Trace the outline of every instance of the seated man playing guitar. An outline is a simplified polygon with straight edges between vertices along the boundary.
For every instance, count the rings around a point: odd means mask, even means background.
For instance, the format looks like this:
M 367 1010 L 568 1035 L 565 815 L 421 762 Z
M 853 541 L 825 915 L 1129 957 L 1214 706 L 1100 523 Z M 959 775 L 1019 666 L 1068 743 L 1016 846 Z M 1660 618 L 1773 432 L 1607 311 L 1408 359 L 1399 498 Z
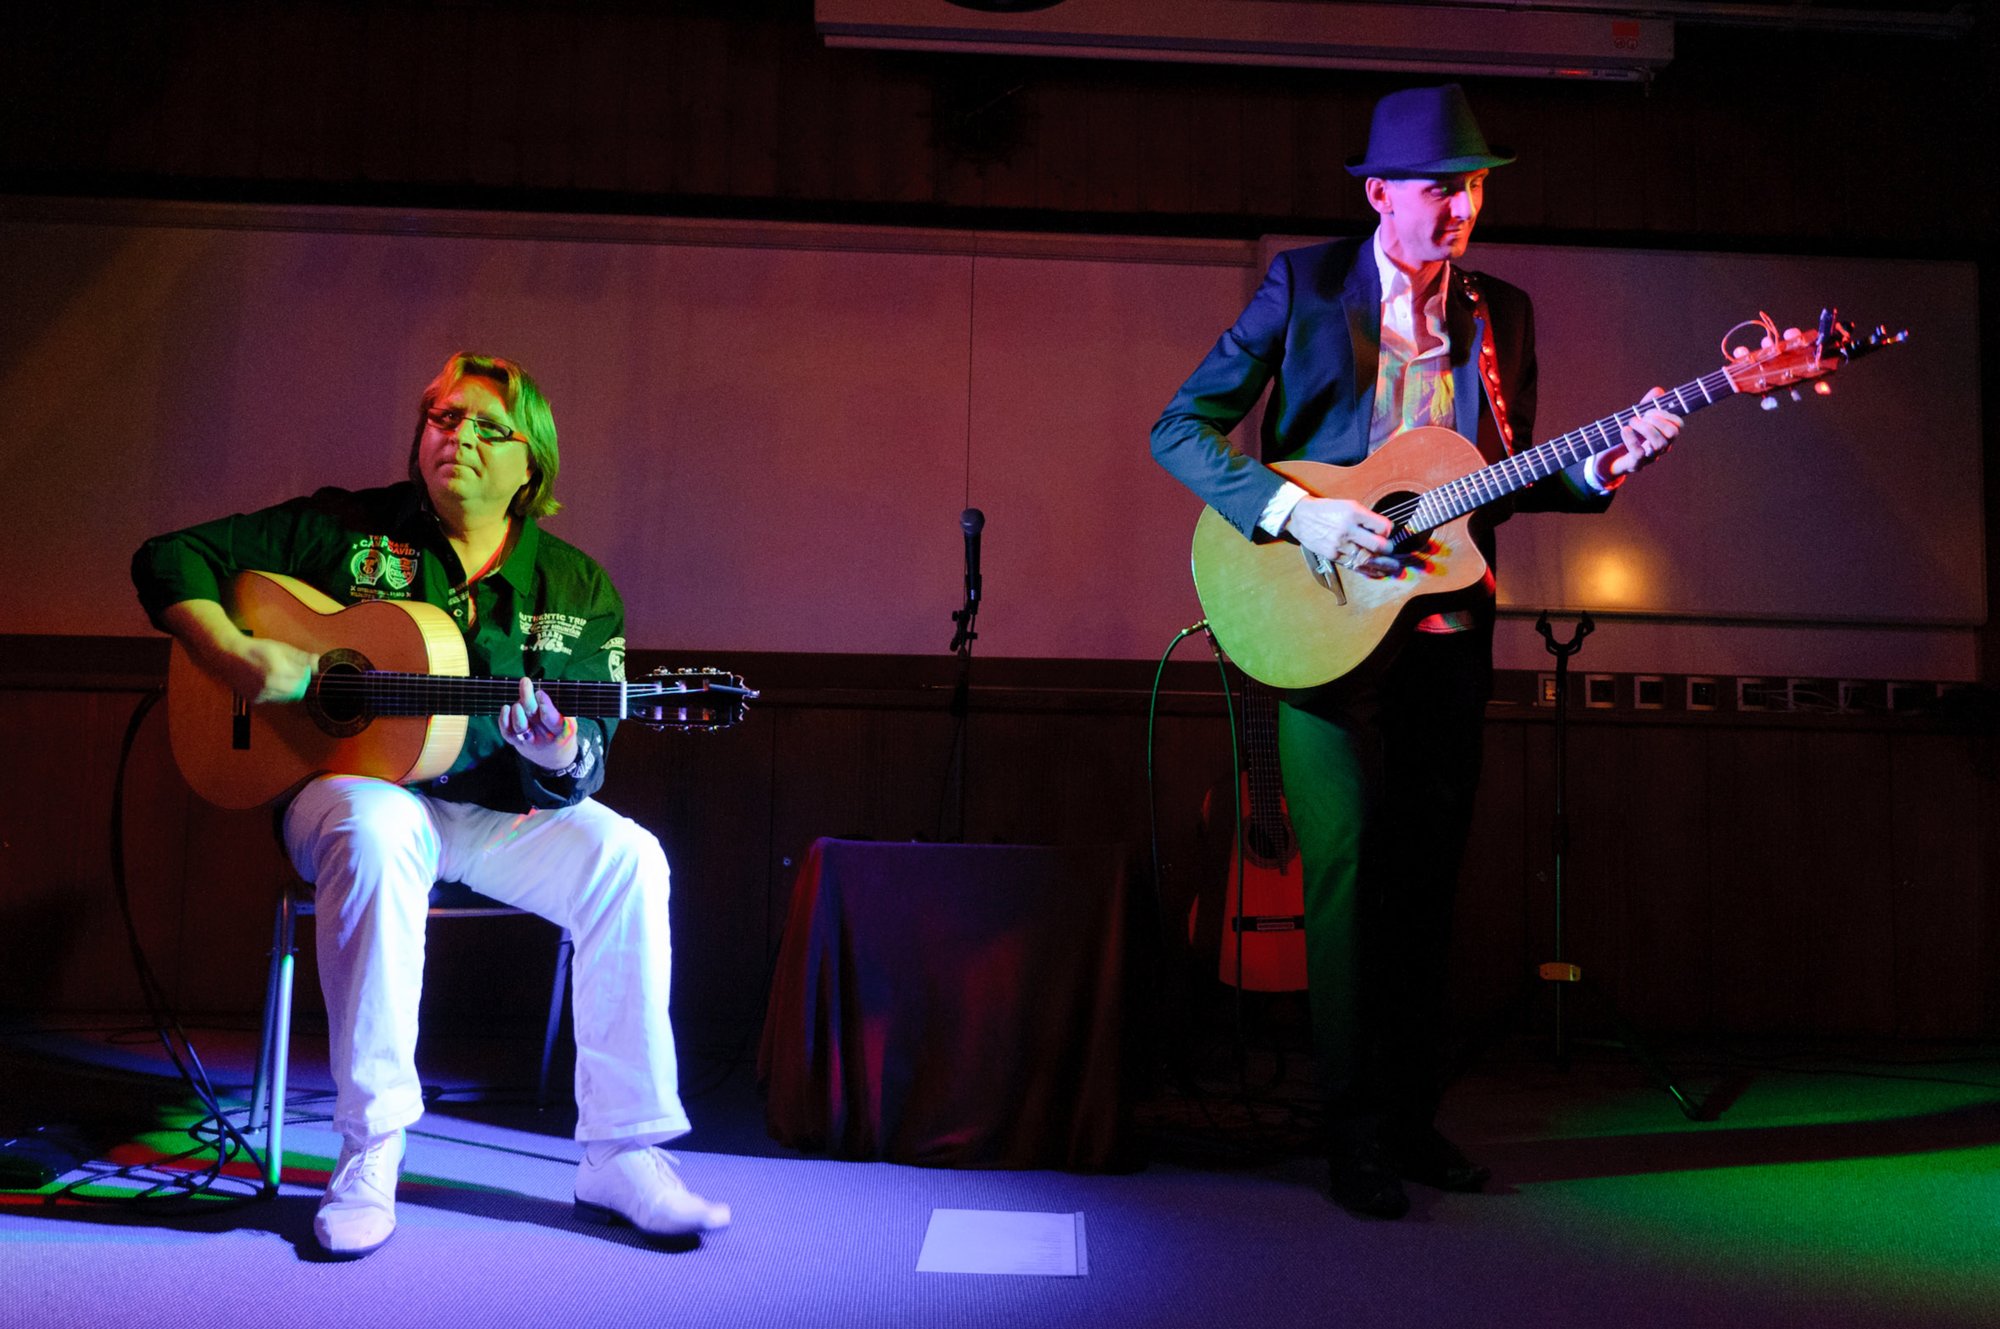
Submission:
M 586 1147 L 575 1188 L 579 1213 L 667 1236 L 724 1227 L 730 1210 L 690 1193 L 659 1145 L 686 1132 L 670 1018 L 669 866 L 654 835 L 595 801 L 614 721 L 565 716 L 533 681 L 624 679 L 623 605 L 602 567 L 536 523 L 556 511 L 557 437 L 547 398 L 519 366 L 501 358 L 455 354 L 424 393 L 408 462 L 409 481 L 355 493 L 336 489 L 148 540 L 133 560 L 140 601 L 197 666 L 251 705 L 298 704 L 332 659 L 273 637 L 245 635 L 226 603 L 239 574 L 257 570 L 297 579 L 342 607 L 384 601 L 424 604 L 434 631 L 460 634 L 472 673 L 521 679 L 509 702 L 463 723 L 463 743 L 418 784 L 366 774 L 319 774 L 294 792 L 282 818 L 283 838 L 296 870 L 315 887 L 318 965 L 328 1012 L 336 1126 L 345 1142 L 313 1224 L 318 1243 L 333 1256 L 365 1256 L 391 1236 L 405 1130 L 424 1112 L 414 1061 L 428 893 L 443 878 L 564 925 L 572 932 L 579 1141 Z
M 1532 437 L 1536 374 L 1530 301 L 1517 287 L 1455 268 L 1473 231 L 1489 170 L 1514 159 L 1488 146 L 1459 87 L 1450 85 L 1391 93 L 1376 106 L 1366 154 L 1347 163 L 1379 218 L 1374 236 L 1282 252 L 1247 308 L 1182 387 L 1152 430 L 1153 456 L 1216 512 L 1217 538 L 1247 552 L 1251 541 L 1288 540 L 1321 560 L 1314 574 L 1345 605 L 1388 604 L 1436 551 L 1405 545 L 1381 504 L 1308 491 L 1271 468 L 1304 461 L 1355 467 L 1382 448 L 1387 462 L 1404 431 L 1456 429 L 1495 462 Z M 1246 650 L 1222 640 L 1249 672 L 1288 689 L 1278 717 L 1283 783 L 1303 862 L 1309 1004 L 1329 1112 L 1330 1192 L 1353 1213 L 1394 1219 L 1408 1210 L 1403 1180 L 1477 1191 L 1488 1177 L 1436 1131 L 1438 1057 L 1452 899 L 1478 778 L 1495 601 L 1490 575 L 1429 599 L 1357 665 L 1290 667 L 1312 634 L 1291 618 L 1267 624 L 1280 667 L 1258 672 Z M 1666 450 L 1681 424 L 1676 414 L 1648 408 L 1621 425 L 1623 443 L 1521 491 L 1516 507 L 1600 510 L 1625 477 Z M 1257 459 L 1234 448 L 1227 437 L 1270 386 Z M 1490 561 L 1491 529 L 1505 512 L 1474 517 L 1470 538 Z M 1379 491 L 1427 489 L 1438 481 L 1415 473 Z M 1276 599 L 1249 597 L 1250 611 L 1269 613 Z

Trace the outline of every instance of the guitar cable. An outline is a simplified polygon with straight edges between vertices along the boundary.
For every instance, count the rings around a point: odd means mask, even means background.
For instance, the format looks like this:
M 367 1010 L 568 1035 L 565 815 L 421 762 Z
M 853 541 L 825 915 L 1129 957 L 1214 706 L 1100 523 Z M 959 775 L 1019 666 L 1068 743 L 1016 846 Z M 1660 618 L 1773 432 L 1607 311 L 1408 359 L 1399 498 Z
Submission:
M 1235 908 L 1228 914 L 1235 953 L 1235 981 L 1232 985 L 1232 1046 L 1238 1094 L 1247 1103 L 1250 1093 L 1248 1062 L 1248 1037 L 1245 1025 L 1245 933 L 1248 845 L 1242 774 L 1246 763 L 1227 659 L 1212 629 L 1204 623 L 1203 628 L 1222 679 L 1224 704 L 1229 726 L 1231 750 L 1231 777 Z M 1273 1075 L 1273 1086 L 1284 1078 L 1284 1057 L 1281 1049 Z
M 1231 779 L 1236 903 L 1231 921 L 1233 938 L 1236 981 L 1232 988 L 1233 1049 L 1239 1090 L 1248 1095 L 1247 1038 L 1244 1027 L 1244 933 L 1247 843 L 1241 774 L 1244 764 L 1234 699 L 1225 656 L 1215 635 L 1204 620 L 1204 631 L 1222 679 L 1224 708 L 1228 719 L 1231 744 Z
M 109 830 L 110 876 L 136 978 L 153 1031 L 181 1079 L 204 1110 L 183 1128 L 195 1145 L 181 1153 L 92 1170 L 47 1195 L 50 1201 L 185 1213 L 213 1214 L 266 1198 L 260 1180 L 228 1176 L 226 1169 L 240 1158 L 257 1159 L 255 1150 L 223 1107 L 198 1054 L 162 984 L 153 971 L 139 936 L 126 871 L 124 803 L 131 757 L 143 721 L 166 692 L 157 686 L 144 695 L 127 724 L 114 774 Z M 137 1190 L 113 1195 L 88 1193 L 87 1189 L 120 1182 L 139 1185 Z M 219 1189 L 224 1182 L 248 1186 L 248 1190 Z M 192 1162 L 205 1152 L 213 1155 L 205 1162 Z
M 1148 699 L 1145 748 L 1150 857 L 1155 897 L 1155 914 L 1159 931 L 1157 942 L 1163 965 L 1178 951 L 1174 939 L 1171 905 L 1167 897 L 1167 874 L 1160 847 L 1156 761 L 1157 714 L 1164 672 L 1173 654 L 1187 638 L 1208 628 L 1207 620 L 1203 619 L 1179 631 L 1170 641 L 1157 664 Z M 1171 985 L 1172 1000 L 1185 1014 L 1190 1012 L 1192 1004 L 1183 965 L 1173 967 Z M 1191 1086 L 1193 1076 L 1176 1061 L 1176 1078 Z M 1225 706 L 1227 701 L 1225 676 Z
M 1315 1134 L 1319 1128 L 1317 1106 L 1269 1094 L 1284 1078 L 1280 1071 L 1268 1085 L 1252 1086 L 1249 1081 L 1244 988 L 1239 980 L 1232 994 L 1232 1042 L 1235 1090 L 1220 1099 L 1200 1089 L 1185 1057 L 1175 1058 L 1175 1076 L 1185 1094 L 1196 1103 L 1209 1128 L 1207 1144 L 1231 1128 L 1214 1110 L 1222 1102 L 1232 1103 L 1239 1114 L 1232 1121 L 1249 1128 L 1250 1144 L 1242 1147 L 1262 1154 L 1282 1145 L 1284 1138 Z M 1229 729 L 1232 774 L 1240 776 L 1243 763 L 1242 740 L 1235 709 L 1235 693 L 1226 658 L 1206 619 L 1178 631 L 1158 661 L 1148 704 L 1146 750 L 1149 828 L 1162 957 L 1174 955 L 1173 911 L 1166 889 L 1167 870 L 1161 854 L 1158 812 L 1158 782 L 1155 763 L 1158 702 L 1166 664 L 1183 641 L 1197 632 L 1206 634 L 1221 678 L 1223 703 Z M 1247 830 L 1241 778 L 1231 778 L 1236 869 L 1234 915 L 1239 921 L 1244 914 Z M 1192 1002 L 1185 965 L 1175 967 L 1175 1000 L 1185 1014 L 1191 1015 Z M 1238 979 L 1243 973 L 1244 931 L 1239 922 L 1234 928 Z M 1277 1109 L 1282 1120 L 1271 1120 L 1266 1109 Z
M 1172 909 L 1166 894 L 1167 874 L 1160 847 L 1158 807 L 1158 780 L 1155 761 L 1158 704 L 1166 665 L 1183 641 L 1197 632 L 1205 634 L 1217 664 L 1230 737 L 1232 772 L 1241 768 L 1240 742 L 1227 661 L 1206 618 L 1178 631 L 1158 661 L 1150 692 L 1147 713 L 1146 761 L 1150 847 L 1162 956 L 1174 955 Z M 1237 846 L 1237 912 L 1240 917 L 1243 899 L 1243 874 L 1242 855 L 1244 824 L 1240 780 L 1230 780 L 1234 805 L 1234 830 Z M 1243 1071 L 1241 984 L 1236 990 L 1236 1040 L 1239 1080 Z M 1238 974 L 1242 973 L 1242 929 L 1236 927 Z

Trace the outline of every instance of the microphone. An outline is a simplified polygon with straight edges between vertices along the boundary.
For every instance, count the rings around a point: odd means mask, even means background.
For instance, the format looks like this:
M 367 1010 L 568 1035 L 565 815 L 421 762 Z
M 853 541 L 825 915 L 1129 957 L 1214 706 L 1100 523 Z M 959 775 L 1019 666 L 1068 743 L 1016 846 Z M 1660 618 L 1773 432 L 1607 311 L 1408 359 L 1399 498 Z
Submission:
M 975 606 L 981 597 L 981 578 L 979 562 L 981 534 L 985 520 L 983 512 L 977 508 L 967 508 L 961 514 L 960 525 L 964 534 L 966 563 L 965 586 L 968 606 Z

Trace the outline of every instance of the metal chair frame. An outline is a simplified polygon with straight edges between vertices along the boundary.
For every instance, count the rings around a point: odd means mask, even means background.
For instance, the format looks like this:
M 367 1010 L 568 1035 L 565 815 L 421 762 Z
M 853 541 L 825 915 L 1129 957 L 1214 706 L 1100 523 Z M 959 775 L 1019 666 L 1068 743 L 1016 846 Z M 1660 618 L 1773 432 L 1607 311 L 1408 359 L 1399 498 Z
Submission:
M 262 1166 L 265 1189 L 275 1192 L 281 1175 L 296 945 L 296 920 L 315 913 L 310 887 L 300 884 L 283 890 L 278 901 L 262 1020 L 261 1039 L 245 1134 L 254 1134 L 262 1124 L 265 1132 Z M 536 1102 L 541 1108 L 550 1102 L 550 1078 L 566 995 L 574 946 L 570 932 L 565 927 L 558 938 L 554 976 L 542 1047 Z M 526 912 L 494 901 L 457 882 L 441 881 L 432 887 L 428 916 L 433 919 L 513 916 Z

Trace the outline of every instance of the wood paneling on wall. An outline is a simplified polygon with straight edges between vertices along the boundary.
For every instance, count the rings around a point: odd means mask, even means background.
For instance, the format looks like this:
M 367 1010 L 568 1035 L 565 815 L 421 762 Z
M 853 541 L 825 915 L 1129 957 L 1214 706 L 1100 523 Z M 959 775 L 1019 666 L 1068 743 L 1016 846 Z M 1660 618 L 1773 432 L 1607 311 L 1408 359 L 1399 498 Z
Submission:
M 0 168 L 38 189 L 467 205 L 493 194 L 549 197 L 568 211 L 592 194 L 618 210 L 720 209 L 758 215 L 797 207 L 1022 213 L 1079 230 L 1079 216 L 1187 233 L 1325 230 L 1373 221 L 1341 161 L 1360 149 L 1372 100 L 1413 75 L 827 50 L 813 30 L 810 0 L 518 0 L 474 6 L 453 0 L 80 3 L 17 6 L 0 66 Z M 1504 78 L 1470 79 L 1490 137 L 1523 153 L 1494 189 L 1492 227 L 1525 236 L 1567 233 L 1802 248 L 1879 246 L 1970 254 L 1992 230 L 1988 196 L 1969 206 L 1944 125 L 1985 125 L 1983 35 L 1954 42 L 1680 25 L 1675 60 L 1650 87 Z
M 1997 740 L 1914 717 L 1647 715 L 1576 711 L 1570 729 L 1565 953 L 1644 1030 L 1966 1037 L 2000 1034 L 2000 906 L 1994 883 Z M 621 733 L 604 799 L 659 833 L 674 865 L 677 1024 L 695 1044 L 731 1051 L 752 1045 L 797 866 L 814 837 L 935 838 L 957 816 L 947 780 L 953 730 L 949 657 L 759 656 L 732 662 L 766 692 L 744 725 L 720 734 Z M 0 777 L 0 1010 L 44 1019 L 139 1004 L 110 883 L 108 824 L 118 744 L 142 694 L 162 676 L 160 641 L 6 638 L 21 649 L 0 679 L 0 729 L 59 762 L 8 763 Z M 1122 842 L 1143 879 L 1148 836 L 1145 735 L 1149 667 L 1129 662 L 977 661 L 965 796 L 966 839 L 1020 843 Z M 153 965 L 181 1008 L 247 1020 L 259 1002 L 272 894 L 288 877 L 266 813 L 212 810 L 180 786 L 157 711 L 141 728 L 127 782 L 126 839 L 136 921 Z M 1552 946 L 1551 819 L 1554 771 L 1549 712 L 1502 705 L 1491 711 L 1484 783 L 1461 897 L 1456 1008 L 1468 1020 L 1504 1009 Z M 1155 755 L 1166 887 L 1139 932 L 1177 948 L 1209 852 L 1198 811 L 1229 765 L 1214 667 L 1184 660 L 1169 668 Z M 471 1019 L 533 1027 L 547 986 L 549 933 L 524 921 L 438 928 L 432 940 L 432 1006 Z M 1176 1015 L 1156 996 L 1152 1008 L 1171 1041 Z M 300 1001 L 316 1002 L 308 955 Z

